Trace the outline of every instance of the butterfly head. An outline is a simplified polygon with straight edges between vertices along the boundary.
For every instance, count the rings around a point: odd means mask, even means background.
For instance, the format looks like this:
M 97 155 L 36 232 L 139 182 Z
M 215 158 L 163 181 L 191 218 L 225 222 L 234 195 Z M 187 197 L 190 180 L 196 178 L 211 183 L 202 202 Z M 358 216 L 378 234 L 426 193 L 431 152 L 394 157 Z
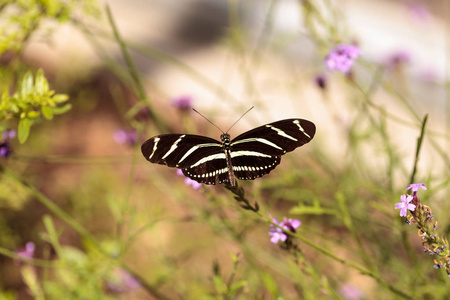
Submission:
M 227 144 L 231 143 L 230 142 L 230 135 L 226 133 L 224 133 L 220 136 L 222 143 Z

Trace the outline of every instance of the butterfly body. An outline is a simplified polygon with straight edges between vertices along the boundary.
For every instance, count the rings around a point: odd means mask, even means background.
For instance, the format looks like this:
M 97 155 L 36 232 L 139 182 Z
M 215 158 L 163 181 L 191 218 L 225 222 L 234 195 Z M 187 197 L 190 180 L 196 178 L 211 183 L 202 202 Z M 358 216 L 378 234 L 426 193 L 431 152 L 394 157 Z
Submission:
M 301 119 L 286 119 L 261 126 L 246 132 L 231 140 L 229 133 L 221 134 L 221 142 L 205 136 L 184 134 L 166 134 L 153 137 L 143 143 L 141 149 L 145 158 L 153 163 L 163 164 L 181 169 L 184 175 L 198 182 L 208 184 L 228 183 L 234 186 L 237 178 L 243 180 L 252 180 L 269 173 L 280 163 L 282 155 L 295 149 L 310 141 L 315 135 L 315 126 L 312 122 Z

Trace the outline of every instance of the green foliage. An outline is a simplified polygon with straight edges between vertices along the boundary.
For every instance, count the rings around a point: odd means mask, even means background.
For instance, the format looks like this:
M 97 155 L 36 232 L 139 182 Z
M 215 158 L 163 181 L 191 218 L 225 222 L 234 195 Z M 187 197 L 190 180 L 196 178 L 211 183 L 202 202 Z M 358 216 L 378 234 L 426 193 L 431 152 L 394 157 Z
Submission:
M 2 23 L 0 29 L 0 56 L 9 51 L 20 52 L 26 44 L 25 43 L 34 32 L 38 30 L 43 21 L 55 20 L 60 24 L 69 21 L 73 16 L 77 9 L 81 8 L 86 13 L 93 15 L 98 15 L 98 10 L 96 6 L 96 0 L 71 0 L 67 1 L 57 0 L 40 1 L 36 0 L 3 0 L 0 6 L 0 12 L 2 16 Z
M 48 120 L 52 120 L 54 115 L 62 114 L 70 110 L 72 104 L 64 103 L 68 100 L 68 96 L 64 94 L 57 94 L 52 90 L 50 90 L 48 82 L 44 75 L 42 70 L 38 70 L 34 79 L 31 72 L 27 72 L 23 77 L 20 87 L 14 95 L 10 96 L 8 90 L 5 90 L 2 96 L 0 104 L 0 122 L 5 123 L 13 119 L 18 119 L 18 138 L 20 143 L 24 143 L 28 138 L 32 125 L 40 121 L 42 117 Z
M 25 48 L 30 36 L 41 32 L 47 19 L 52 25 L 70 22 L 78 26 L 111 69 L 99 72 L 118 75 L 123 81 L 108 82 L 108 90 L 83 91 L 87 103 L 100 111 L 72 110 L 66 95 L 55 93 L 41 70 L 34 75 L 18 54 L 1 69 L 0 131 L 17 125 L 19 142 L 25 142 L 32 132 L 40 143 L 58 121 L 56 115 L 70 111 L 60 131 L 68 135 L 45 139 L 49 155 L 23 144 L 23 155 L 0 161 L 0 206 L 4 214 L 0 221 L 0 253 L 7 268 L 14 268 L 20 276 L 15 286 L 26 285 L 28 294 L 37 299 L 254 299 L 340 299 L 342 286 L 356 282 L 369 299 L 449 299 L 448 279 L 444 270 L 434 270 L 433 265 L 447 266 L 448 248 L 440 257 L 425 255 L 421 247 L 436 248 L 436 235 L 442 249 L 448 238 L 434 233 L 442 227 L 447 235 L 448 228 L 449 154 L 439 146 L 450 138 L 425 126 L 421 110 L 413 108 L 413 100 L 404 98 L 391 81 L 383 77 L 384 67 L 362 58 L 350 74 L 327 74 L 337 90 L 321 88 L 315 100 L 320 110 L 309 111 L 312 88 L 299 83 L 312 82 L 311 72 L 322 72 L 324 52 L 338 41 L 353 41 L 355 36 L 348 36 L 344 20 L 331 2 L 297 1 L 305 20 L 304 35 L 316 46 L 315 58 L 300 68 L 295 60 L 283 61 L 284 48 L 295 44 L 299 35 L 281 36 L 272 30 L 273 16 L 279 1 L 271 1 L 260 40 L 248 39 L 241 28 L 238 2 L 230 1 L 230 25 L 219 52 L 227 53 L 223 82 L 216 84 L 188 65 L 154 48 L 128 43 L 115 25 L 112 10 L 106 9 L 112 30 L 88 32 L 91 28 L 75 15 L 77 8 L 89 6 L 90 1 L 43 1 L 21 0 L 1 2 L 0 13 L 5 21 L 0 29 L 0 54 L 19 53 Z M 220 97 L 210 115 L 223 115 L 222 107 L 234 108 L 237 116 L 248 103 L 240 100 L 263 98 L 280 88 L 291 93 L 295 116 L 310 118 L 317 124 L 317 136 L 307 147 L 285 156 L 279 167 L 269 175 L 251 182 L 239 182 L 239 187 L 215 186 L 193 190 L 171 169 L 146 164 L 138 146 L 114 145 L 110 131 L 126 122 L 129 127 L 147 129 L 146 136 L 167 132 L 169 127 L 185 132 L 204 132 L 204 124 L 196 125 L 195 118 L 187 112 L 170 111 L 167 105 L 172 89 L 154 85 L 149 96 L 129 50 L 135 50 L 165 67 L 169 66 Z M 427 245 L 393 208 L 409 180 L 416 179 L 425 181 L 429 189 L 423 198 L 436 217 L 427 226 Z M 268 232 L 274 225 L 272 218 L 284 218 L 301 218 L 302 225 L 296 232 L 285 230 L 290 243 L 271 244 Z M 127 69 L 112 60 L 101 46 L 105 36 L 116 40 L 125 60 Z M 12 261 L 20 256 L 14 252 L 30 239 L 37 244 L 34 259 L 23 259 L 17 266 Z M 418 166 L 421 144 L 431 148 L 442 172 L 426 160 Z M 233 95 L 233 82 L 241 77 L 244 88 L 239 99 Z M 267 107 L 258 104 L 258 111 L 269 114 L 278 103 L 266 101 Z M 409 130 L 409 139 L 397 144 L 399 128 Z M 17 299 L 17 294 L 0 292 L 0 299 Z M 127 98 L 134 90 L 138 99 L 131 105 Z M 46 130 L 39 131 L 36 124 L 46 119 Z M 71 154 L 54 156 L 50 151 L 55 149 Z M 80 83 L 67 82 L 73 90 L 80 89 Z M 326 136 L 338 137 L 336 144 L 328 143 Z M 386 96 L 390 106 L 384 107 L 380 95 Z M 98 98 L 115 100 L 110 103 L 100 102 Z M 403 108 L 394 112 L 393 103 Z M 286 68 L 279 72 L 278 64 Z

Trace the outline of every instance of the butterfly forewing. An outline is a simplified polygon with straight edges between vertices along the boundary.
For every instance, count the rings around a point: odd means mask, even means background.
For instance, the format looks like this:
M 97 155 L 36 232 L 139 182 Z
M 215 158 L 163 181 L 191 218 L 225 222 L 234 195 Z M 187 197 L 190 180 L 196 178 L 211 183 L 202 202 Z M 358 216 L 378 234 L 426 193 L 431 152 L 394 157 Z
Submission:
M 309 121 L 301 119 L 286 119 L 261 126 L 246 132 L 240 135 L 231 141 L 231 148 L 233 152 L 238 151 L 253 151 L 265 154 L 279 156 L 291 151 L 309 142 L 315 136 L 315 124 Z
M 144 143 L 141 148 L 144 157 L 152 163 L 165 164 L 171 167 L 184 168 L 192 166 L 202 159 L 207 160 L 208 157 L 212 158 L 223 153 L 221 143 L 214 139 L 207 137 L 197 135 L 179 134 L 166 134 L 153 137 L 145 142 Z

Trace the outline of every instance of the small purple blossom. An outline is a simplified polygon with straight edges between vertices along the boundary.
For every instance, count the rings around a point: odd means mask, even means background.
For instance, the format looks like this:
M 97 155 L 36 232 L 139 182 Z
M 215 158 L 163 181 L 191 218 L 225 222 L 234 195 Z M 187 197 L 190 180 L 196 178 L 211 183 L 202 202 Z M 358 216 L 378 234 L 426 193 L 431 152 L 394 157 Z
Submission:
M 416 3 L 412 2 L 407 5 L 410 12 L 411 17 L 418 22 L 422 22 L 424 23 L 428 22 L 431 18 L 431 15 L 427 7 L 418 3 Z
M 301 225 L 301 220 L 283 218 L 283 222 L 279 222 L 276 218 L 273 218 L 272 221 L 282 227 L 284 230 L 293 232 L 295 233 L 297 228 L 298 229 Z M 288 239 L 288 235 L 280 228 L 272 224 L 269 225 L 273 228 L 271 228 L 268 235 L 272 236 L 270 240 L 272 243 L 276 244 L 280 241 L 284 242 Z
M 137 132 L 134 130 L 118 130 L 114 132 L 114 136 L 113 136 L 116 143 L 121 144 L 132 146 L 136 143 L 137 139 Z
M 2 132 L 2 136 L 1 137 L 5 139 L 12 139 L 16 137 L 16 130 L 12 129 L 8 130 L 6 130 Z
M 116 292 L 124 292 L 128 291 L 135 290 L 141 287 L 141 283 L 139 281 L 126 271 L 121 268 L 114 270 L 113 278 L 106 283 L 106 284 L 111 291 Z
M 360 50 L 357 46 L 353 45 L 343 44 L 338 44 L 330 51 L 325 60 L 325 63 L 329 71 L 339 71 L 345 74 L 349 72 L 353 64 L 355 59 L 361 54 Z
M 386 60 L 385 64 L 388 69 L 394 69 L 402 65 L 409 63 L 411 60 L 410 54 L 408 52 L 404 51 L 399 51 L 392 53 Z
M 416 195 L 420 187 L 421 188 L 424 190 L 427 190 L 426 186 L 424 184 L 420 183 L 413 183 L 415 184 L 410 184 L 407 188 L 406 190 L 412 189 L 412 191 L 414 196 Z
M 364 298 L 365 295 L 364 294 L 359 288 L 351 284 L 343 284 L 339 289 L 339 293 L 342 297 L 343 298 L 349 300 L 358 300 Z
M 27 242 L 24 248 L 22 248 L 16 251 L 14 251 L 18 256 L 23 258 L 26 259 L 30 259 L 34 257 L 35 248 L 35 244 L 32 242 Z M 15 260 L 15 264 L 18 265 L 22 262 L 19 260 Z
M 318 74 L 315 78 L 314 80 L 316 85 L 321 89 L 324 90 L 326 90 L 327 84 L 327 80 L 325 75 L 323 74 Z
M 416 205 L 408 203 L 411 202 L 413 200 L 413 196 L 409 195 L 401 195 L 400 197 L 401 201 L 400 203 L 396 203 L 395 205 L 395 209 L 400 209 L 400 216 L 402 217 L 406 217 L 407 215 L 407 210 L 414 211 L 416 207 Z
M 2 132 L 1 137 L 2 140 L 0 140 L 0 157 L 7 158 L 9 157 L 12 151 L 10 141 L 10 139 L 12 139 L 16 137 L 16 131 L 12 129 L 10 130 L 6 130 Z
M 177 108 L 183 111 L 186 111 L 191 109 L 192 107 L 192 98 L 188 96 L 182 96 L 180 97 L 179 97 L 172 99 L 171 103 Z
M 0 157 L 7 158 L 11 153 L 11 146 L 9 141 L 7 140 L 8 141 L 0 142 Z
M 198 189 L 202 187 L 202 184 L 197 182 L 197 181 L 190 179 L 192 178 L 186 177 L 185 176 L 185 180 L 184 180 L 186 185 L 191 185 L 193 189 L 197 190 Z M 184 176 L 184 175 L 181 169 L 177 169 L 176 173 L 178 174 L 176 175 Z

